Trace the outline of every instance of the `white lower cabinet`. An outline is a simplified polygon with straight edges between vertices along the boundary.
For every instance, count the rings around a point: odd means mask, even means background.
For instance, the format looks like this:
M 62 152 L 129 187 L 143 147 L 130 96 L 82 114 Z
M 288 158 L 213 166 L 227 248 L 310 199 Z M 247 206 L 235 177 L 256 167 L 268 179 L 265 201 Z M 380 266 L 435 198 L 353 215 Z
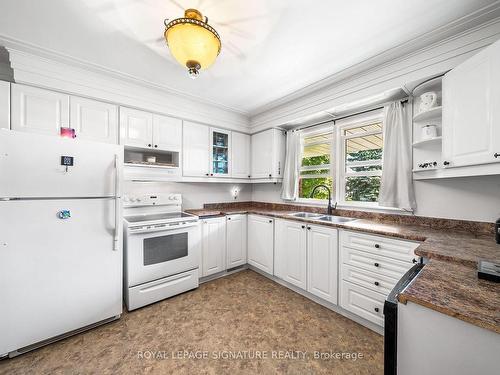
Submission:
M 212 275 L 223 271 L 226 269 L 225 265 L 226 243 L 226 217 L 218 217 L 216 218 L 208 218 L 202 220 L 202 275 L 203 277 Z
M 307 269 L 306 265 L 307 261 L 307 244 L 306 240 L 307 236 L 307 227 L 304 223 L 278 219 L 275 222 L 275 260 L 274 275 L 302 289 L 306 289 L 307 280 L 306 275 Z
M 274 275 L 323 299 L 332 303 L 337 304 L 337 279 L 338 275 L 337 268 L 338 259 L 337 230 L 324 226 L 312 225 L 302 222 L 283 220 L 276 220 L 275 227 L 275 264 Z
M 416 242 L 407 241 L 356 232 L 340 230 L 340 306 L 345 309 L 359 316 L 380 326 L 384 325 L 383 307 L 386 297 L 406 271 L 411 268 L 415 260 L 414 250 L 420 245 Z
M 247 263 L 247 214 L 236 214 L 227 216 L 226 220 L 226 247 L 227 255 L 226 264 L 228 269 L 243 265 Z
M 256 215 L 248 215 L 248 264 L 249 264 L 269 274 L 273 275 L 274 251 L 274 219 L 268 217 Z
M 323 299 L 337 305 L 338 268 L 338 230 L 322 226 L 310 225 L 307 235 L 307 262 L 308 266 L 307 271 L 308 278 L 307 287 L 307 291 Z

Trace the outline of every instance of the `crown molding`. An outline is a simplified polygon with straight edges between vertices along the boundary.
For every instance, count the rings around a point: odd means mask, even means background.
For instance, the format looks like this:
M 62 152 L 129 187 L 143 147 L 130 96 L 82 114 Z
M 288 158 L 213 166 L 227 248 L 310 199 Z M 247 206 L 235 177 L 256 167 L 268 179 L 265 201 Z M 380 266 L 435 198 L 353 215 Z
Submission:
M 494 39 L 483 43 L 483 47 L 493 41 L 498 32 L 498 25 L 500 18 L 500 0 L 492 4 L 446 25 L 383 52 L 373 57 L 305 87 L 291 94 L 269 103 L 250 113 L 252 132 L 256 127 L 260 129 L 266 126 L 277 126 L 285 124 L 278 119 L 292 120 L 285 115 L 289 111 L 300 113 L 314 102 L 318 104 L 322 100 L 327 102 L 333 98 L 328 98 L 324 95 L 331 94 L 344 85 L 347 95 L 349 83 L 363 77 L 368 81 L 378 72 L 386 71 L 385 75 L 387 79 L 391 76 L 390 70 L 395 68 L 400 71 L 404 65 L 418 64 L 423 59 L 431 59 L 428 52 L 436 53 L 435 57 L 444 57 L 446 48 L 457 48 L 456 55 L 466 52 L 458 51 L 459 47 L 454 42 L 458 40 L 465 45 L 471 43 L 469 35 L 474 34 L 476 44 L 481 44 L 481 39 L 489 32 Z M 447 58 L 451 60 L 454 56 L 452 51 Z M 473 50 L 481 47 L 470 46 L 469 50 Z M 494 28 L 497 32 L 483 31 Z M 394 77 L 398 72 L 392 72 Z M 322 98 L 312 99 L 318 96 Z M 305 116 L 312 113 L 304 113 Z
M 246 113 L 220 104 L 175 90 L 134 76 L 85 61 L 54 51 L 36 46 L 4 35 L 0 35 L 0 44 L 7 52 L 8 63 L 5 62 L 5 56 L 0 56 L 0 79 L 57 90 L 73 94 L 102 100 L 137 108 L 148 110 L 198 122 L 210 124 L 238 130 L 248 131 L 249 120 Z

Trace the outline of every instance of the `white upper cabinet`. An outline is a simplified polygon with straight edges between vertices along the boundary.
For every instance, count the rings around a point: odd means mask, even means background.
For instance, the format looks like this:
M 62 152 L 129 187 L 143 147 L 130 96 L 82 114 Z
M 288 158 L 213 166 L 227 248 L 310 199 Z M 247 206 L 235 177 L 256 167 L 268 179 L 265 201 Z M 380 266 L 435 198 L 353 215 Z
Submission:
M 307 281 L 306 275 L 307 269 L 306 265 L 307 259 L 307 244 L 306 240 L 307 236 L 307 227 L 306 223 L 293 221 L 283 220 L 275 220 L 275 256 L 274 275 L 296 286 L 305 290 Z
M 152 143 L 153 125 L 153 114 L 148 112 L 124 107 L 120 107 L 120 144 L 127 146 L 146 148 L 150 148 L 154 145 Z
M 210 176 L 223 177 L 231 177 L 231 162 L 230 158 L 231 154 L 231 133 L 230 131 L 214 128 L 210 128 Z
M 209 176 L 209 152 L 210 148 L 209 141 L 209 127 L 207 126 L 195 123 L 184 121 L 183 126 L 183 174 L 186 176 Z
M 226 238 L 227 260 L 226 264 L 228 269 L 246 264 L 247 262 L 247 215 L 243 214 L 227 215 L 226 230 Z
M 118 144 L 118 106 L 89 99 L 71 96 L 70 101 L 70 125 L 75 131 L 77 139 L 84 139 L 94 141 Z
M 34 133 L 52 135 L 60 135 L 60 127 L 69 127 L 69 95 L 19 84 L 11 84 L 11 127 L 13 130 L 30 132 Z
M 202 276 L 209 276 L 221 272 L 225 270 L 226 237 L 225 233 L 226 221 L 226 217 L 220 217 L 202 220 Z
M 274 251 L 274 221 L 272 218 L 256 215 L 248 215 L 248 264 L 249 264 L 269 274 L 273 275 Z
M 310 225 L 307 235 L 307 264 L 308 268 L 307 273 L 308 276 L 307 291 L 323 299 L 332 303 L 337 304 L 338 267 L 338 230 L 322 226 Z
M 232 177 L 235 178 L 249 178 L 250 176 L 250 135 L 245 134 L 237 132 L 232 132 L 232 144 L 231 155 Z
M 500 162 L 500 42 L 496 42 L 476 55 L 469 59 L 446 74 L 443 80 L 443 159 L 446 167 L 456 167 Z
M 0 81 L 0 128 L 10 129 L 10 82 Z
M 175 151 L 180 152 L 182 147 L 182 120 L 175 118 L 153 114 L 153 148 L 165 151 Z
M 271 129 L 252 135 L 251 144 L 251 179 L 276 178 L 282 178 L 285 154 L 285 136 L 283 131 L 276 129 Z

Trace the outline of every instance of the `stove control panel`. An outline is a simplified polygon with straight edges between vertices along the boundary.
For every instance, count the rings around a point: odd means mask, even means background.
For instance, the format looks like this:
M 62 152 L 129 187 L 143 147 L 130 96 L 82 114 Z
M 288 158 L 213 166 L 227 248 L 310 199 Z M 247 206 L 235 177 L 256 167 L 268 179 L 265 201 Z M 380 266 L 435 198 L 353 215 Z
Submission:
M 123 206 L 126 207 L 156 206 L 175 205 L 182 205 L 182 198 L 181 194 L 170 194 L 160 193 L 156 194 L 152 194 L 136 195 L 123 195 Z

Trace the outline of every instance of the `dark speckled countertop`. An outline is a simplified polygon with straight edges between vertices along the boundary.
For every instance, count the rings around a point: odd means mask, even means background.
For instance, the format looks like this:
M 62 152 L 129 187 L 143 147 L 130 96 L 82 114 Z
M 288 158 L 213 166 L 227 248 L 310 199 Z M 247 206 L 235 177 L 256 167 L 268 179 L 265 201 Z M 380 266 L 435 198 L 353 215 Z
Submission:
M 471 232 L 468 223 L 464 221 L 463 230 L 459 227 L 449 228 L 442 222 L 440 226 L 409 224 L 394 222 L 382 222 L 372 219 L 362 219 L 342 224 L 335 224 L 294 217 L 289 214 L 297 211 L 261 207 L 249 206 L 234 207 L 221 205 L 221 207 L 187 211 L 201 217 L 245 213 L 258 214 L 278 218 L 307 222 L 322 225 L 422 242 L 420 246 L 415 250 L 415 254 L 429 259 L 423 270 L 407 289 L 398 297 L 401 303 L 413 302 L 484 328 L 500 333 L 500 284 L 477 279 L 477 263 L 480 258 L 500 263 L 500 245 L 495 244 L 493 235 Z

